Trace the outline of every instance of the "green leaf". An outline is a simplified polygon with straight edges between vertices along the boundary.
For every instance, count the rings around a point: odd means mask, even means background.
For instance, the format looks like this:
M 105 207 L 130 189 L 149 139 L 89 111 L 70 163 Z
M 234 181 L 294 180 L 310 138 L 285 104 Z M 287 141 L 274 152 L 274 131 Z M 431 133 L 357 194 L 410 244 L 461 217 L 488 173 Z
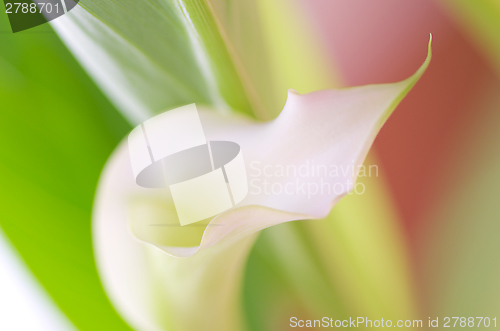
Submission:
M 11 34 L 5 14 L 0 19 L 0 99 L 2 103 L 0 117 L 2 124 L 0 144 L 0 171 L 3 175 L 0 193 L 0 224 L 33 273 L 61 309 L 80 330 L 131 330 L 116 313 L 106 297 L 97 275 L 91 244 L 90 215 L 95 186 L 103 163 L 116 143 L 130 128 L 103 97 L 61 43 L 48 24 L 15 34 Z
M 306 93 L 338 86 L 334 68 L 325 56 L 325 51 L 307 16 L 296 1 L 278 0 L 273 1 L 261 0 L 238 1 L 212 0 L 210 2 L 221 27 L 241 66 L 244 76 L 250 83 L 245 85 L 251 92 L 257 94 L 265 113 L 261 114 L 261 119 L 271 119 L 278 115 L 286 100 L 286 90 L 291 89 Z
M 293 88 L 303 93 L 332 87 L 331 71 L 317 40 L 297 7 L 285 2 L 276 3 L 260 0 L 245 1 L 205 0 L 156 0 L 138 1 L 128 0 L 117 2 L 93 0 L 84 0 L 80 2 L 85 9 L 77 8 L 53 24 L 66 43 L 102 89 L 131 122 L 137 123 L 167 109 L 190 103 L 212 106 L 220 111 L 235 110 L 253 114 L 260 119 L 269 119 L 277 115 L 285 102 L 287 89 Z
M 119 109 L 121 109 L 132 122 L 139 122 L 152 115 L 173 107 L 193 102 L 213 106 L 222 111 L 232 109 L 250 113 L 258 108 L 248 96 L 239 71 L 206 1 L 162 0 L 141 1 L 125 0 L 119 2 L 85 0 L 80 2 L 83 8 L 78 7 L 53 24 L 71 50 Z

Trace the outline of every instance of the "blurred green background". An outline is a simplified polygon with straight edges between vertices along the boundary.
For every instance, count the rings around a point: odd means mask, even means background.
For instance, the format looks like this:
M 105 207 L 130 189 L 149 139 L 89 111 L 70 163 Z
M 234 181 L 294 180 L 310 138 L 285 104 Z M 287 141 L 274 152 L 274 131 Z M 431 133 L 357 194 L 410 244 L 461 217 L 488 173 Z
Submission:
M 6 14 L 0 16 L 0 91 L 2 132 L 0 142 L 0 167 L 2 175 L 0 206 L 0 216 L 2 228 L 42 285 L 51 295 L 60 308 L 83 330 L 127 330 L 128 328 L 111 306 L 100 284 L 94 262 L 91 244 L 90 216 L 94 192 L 102 166 L 113 149 L 130 127 L 91 81 L 48 24 L 12 35 Z

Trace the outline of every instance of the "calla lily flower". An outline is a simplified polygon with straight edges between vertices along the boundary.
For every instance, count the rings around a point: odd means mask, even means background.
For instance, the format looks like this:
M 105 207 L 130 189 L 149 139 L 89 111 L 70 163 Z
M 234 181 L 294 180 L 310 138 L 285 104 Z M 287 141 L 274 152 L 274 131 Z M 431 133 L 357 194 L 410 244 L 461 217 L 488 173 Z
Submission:
M 263 187 L 255 194 L 251 193 L 237 206 L 210 219 L 202 226 L 198 223 L 186 228 L 165 226 L 165 221 L 177 219 L 172 200 L 167 194 L 140 187 L 135 183 L 125 140 L 109 159 L 100 181 L 95 203 L 93 221 L 94 241 L 98 264 L 104 284 L 112 300 L 126 319 L 140 330 L 164 330 L 168 326 L 161 323 L 166 314 L 174 330 L 236 330 L 241 329 L 235 309 L 237 289 L 246 257 L 259 230 L 288 221 L 324 218 L 339 200 L 352 190 L 357 176 L 357 171 L 345 171 L 340 176 L 328 177 L 307 177 L 307 185 L 314 187 L 316 194 L 320 185 L 339 186 L 342 190 L 323 192 L 310 197 L 310 192 L 265 194 Z M 360 169 L 378 131 L 399 102 L 422 75 L 430 60 L 430 53 L 419 70 L 406 80 L 396 83 L 335 90 L 325 90 L 302 95 L 290 89 L 285 107 L 275 120 L 268 122 L 257 122 L 243 116 L 227 115 L 206 108 L 199 112 L 207 140 L 225 140 L 239 143 L 249 170 L 253 161 L 269 165 L 301 165 L 308 161 L 317 164 L 336 165 L 344 169 Z M 260 184 L 266 177 L 261 170 L 255 178 Z M 282 175 L 275 183 L 282 184 L 291 178 Z
M 427 58 L 414 75 L 401 82 L 341 89 L 325 89 L 303 94 L 289 89 L 285 105 L 281 111 L 269 103 L 264 106 L 252 96 L 256 93 L 242 77 L 237 61 L 233 61 L 233 50 L 225 44 L 227 36 L 216 34 L 227 22 L 214 21 L 209 8 L 180 0 L 167 9 L 145 7 L 140 9 L 151 13 L 151 22 L 172 32 L 171 38 L 160 38 L 157 31 L 148 31 L 154 35 L 151 39 L 143 38 L 141 29 L 133 30 L 125 24 L 131 3 L 125 2 L 109 11 L 108 3 L 92 2 L 84 3 L 85 10 L 78 7 L 53 24 L 58 33 L 102 89 L 132 123 L 138 124 L 155 113 L 169 110 L 168 106 L 197 103 L 201 121 L 207 140 L 231 141 L 240 145 L 249 177 L 250 193 L 234 207 L 212 218 L 186 226 L 169 226 L 179 221 L 169 191 L 141 188 L 134 180 L 126 139 L 119 145 L 106 164 L 98 185 L 94 204 L 92 225 L 94 250 L 101 280 L 112 303 L 124 319 L 136 330 L 245 330 L 239 294 L 246 260 L 260 230 L 289 221 L 321 219 L 327 216 L 338 201 L 354 189 L 358 173 L 377 134 L 392 112 L 425 71 L 431 59 L 430 41 Z M 269 191 L 267 169 L 299 168 L 303 164 L 339 168 L 335 175 L 301 176 L 294 174 L 273 175 Z M 144 15 L 138 27 L 148 28 L 150 16 Z M 179 66 L 197 68 L 182 76 L 179 72 Z M 189 43 L 194 55 L 185 50 L 182 37 Z M 196 75 L 204 78 L 204 84 L 192 80 Z M 292 191 L 286 189 L 288 184 L 296 185 Z M 158 13 L 163 14 L 171 20 L 158 17 Z

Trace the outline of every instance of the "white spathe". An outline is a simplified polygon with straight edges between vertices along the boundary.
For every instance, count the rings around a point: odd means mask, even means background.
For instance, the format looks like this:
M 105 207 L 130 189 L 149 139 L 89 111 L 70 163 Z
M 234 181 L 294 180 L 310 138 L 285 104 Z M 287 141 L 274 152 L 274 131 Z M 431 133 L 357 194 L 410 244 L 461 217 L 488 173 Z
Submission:
M 340 172 L 338 176 L 302 176 L 297 180 L 320 185 L 326 182 L 332 186 L 341 182 L 343 190 L 311 195 L 311 192 L 295 191 L 292 195 L 285 192 L 266 195 L 263 181 L 269 178 L 264 171 L 252 171 L 258 161 L 260 165 L 302 165 L 308 162 L 318 165 L 333 165 L 345 169 L 357 169 L 362 163 L 379 130 L 397 105 L 422 75 L 431 60 L 430 43 L 427 59 L 415 74 L 402 82 L 334 90 L 325 90 L 303 95 L 291 90 L 282 113 L 273 122 L 261 123 L 239 116 L 224 115 L 206 110 L 200 111 L 200 117 L 207 140 L 221 140 L 232 141 L 240 145 L 249 176 L 250 192 L 236 207 L 215 217 L 204 232 L 200 245 L 195 247 L 176 247 L 161 245 L 142 233 L 129 231 L 129 209 L 131 201 L 138 199 L 159 199 L 166 205 L 171 198 L 166 194 L 136 186 L 126 144 L 121 144 L 109 160 L 101 177 L 96 197 L 93 216 L 94 247 L 99 271 L 106 291 L 121 314 L 138 330 L 239 330 L 241 326 L 237 309 L 242 267 L 257 231 L 287 221 L 325 217 L 340 198 L 349 192 L 356 180 L 357 172 Z M 284 186 L 290 182 L 290 176 L 275 176 L 272 181 Z M 148 210 L 144 211 L 141 222 L 148 225 Z

